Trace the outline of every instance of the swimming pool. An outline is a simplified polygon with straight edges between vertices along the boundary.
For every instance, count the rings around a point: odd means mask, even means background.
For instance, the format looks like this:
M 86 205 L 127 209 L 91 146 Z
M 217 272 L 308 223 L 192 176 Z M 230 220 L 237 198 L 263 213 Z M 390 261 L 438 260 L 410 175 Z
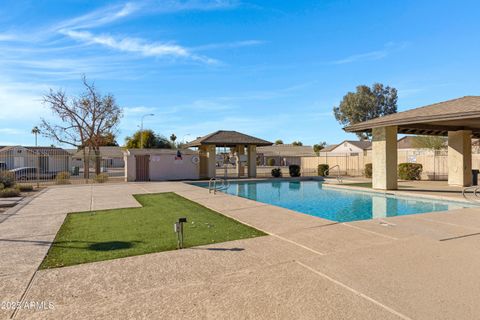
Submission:
M 334 221 L 343 222 L 406 215 L 438 211 L 444 211 L 466 207 L 470 207 L 467 203 L 440 201 L 422 198 L 402 197 L 372 192 L 330 187 L 325 187 L 322 181 L 283 181 L 265 181 L 231 182 L 229 188 L 222 192 L 281 207 Z M 192 183 L 198 186 L 208 188 L 208 183 Z

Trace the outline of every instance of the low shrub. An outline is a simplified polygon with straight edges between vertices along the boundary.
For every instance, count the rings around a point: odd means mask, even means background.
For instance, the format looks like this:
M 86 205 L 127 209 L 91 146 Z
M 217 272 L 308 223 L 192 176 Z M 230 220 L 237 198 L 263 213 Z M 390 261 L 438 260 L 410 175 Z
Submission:
M 2 182 L 1 184 L 0 182 L 0 190 L 3 190 L 5 187 Z
M 274 177 L 277 178 L 282 177 L 282 173 L 281 168 L 275 168 L 271 170 L 271 174 L 273 178 Z
M 101 173 L 95 176 L 95 181 L 98 183 L 103 183 L 107 182 L 109 177 L 107 173 Z
M 66 184 L 70 184 L 70 173 L 65 171 L 61 172 L 59 172 L 56 176 L 56 184 L 61 185 Z
M 1 190 L 0 191 L 0 198 L 16 197 L 20 196 L 20 191 L 16 188 L 5 188 Z
M 318 171 L 318 176 L 326 177 L 326 173 L 329 169 L 329 165 L 327 164 L 319 164 L 318 166 L 317 173 Z
M 19 184 L 21 185 L 17 185 L 17 189 L 21 192 L 30 192 L 34 190 L 33 185 L 27 184 Z
M 291 177 L 299 177 L 301 176 L 300 167 L 299 165 L 290 165 L 289 168 L 289 173 Z
M 267 161 L 267 165 L 270 166 L 275 166 L 276 162 L 274 158 L 269 158 Z
M 421 178 L 421 174 L 423 169 L 422 164 L 414 163 L 402 163 L 398 165 L 398 177 L 403 180 L 420 180 Z
M 10 188 L 14 187 L 15 183 L 15 177 L 14 173 L 6 171 L 2 171 L 4 172 L 0 172 L 0 183 L 3 184 L 4 188 Z
M 366 163 L 365 166 L 364 170 L 364 174 L 366 178 L 372 178 L 373 169 L 372 168 L 372 163 Z

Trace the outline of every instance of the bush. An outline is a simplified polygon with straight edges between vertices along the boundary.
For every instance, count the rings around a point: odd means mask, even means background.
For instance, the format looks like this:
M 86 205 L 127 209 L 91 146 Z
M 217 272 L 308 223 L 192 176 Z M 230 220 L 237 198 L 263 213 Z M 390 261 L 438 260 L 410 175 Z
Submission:
M 4 172 L 0 172 L 0 183 L 3 184 L 4 188 L 10 188 L 14 187 L 15 183 L 15 177 L 14 173 L 6 171 Z
M 271 173 L 272 177 L 273 177 L 277 178 L 282 177 L 282 173 L 281 168 L 275 168 L 273 169 L 272 169 Z
M 366 166 L 365 167 L 364 169 L 365 173 L 364 173 L 366 178 L 372 178 L 372 174 L 373 170 L 372 167 L 372 163 L 368 163 L 364 165 Z
M 33 191 L 33 185 L 27 184 L 20 184 L 22 185 L 18 185 L 17 188 L 20 192 L 29 192 Z
M 402 163 L 398 165 L 398 177 L 403 180 L 419 180 L 421 179 L 421 175 L 423 168 L 421 164 L 415 163 Z
M 267 160 L 267 165 L 270 166 L 275 166 L 275 160 L 274 158 L 270 158 L 268 159 Z
M 70 184 L 70 173 L 65 171 L 61 172 L 59 172 L 56 176 L 56 184 L 61 185 L 66 184 Z
M 319 164 L 318 167 L 318 176 L 320 176 L 325 177 L 326 175 L 326 171 L 330 170 L 329 169 L 329 165 L 327 164 Z
M 291 177 L 300 177 L 301 173 L 300 172 L 300 166 L 298 165 L 290 165 L 289 168 L 289 173 Z
M 0 190 L 3 190 L 5 187 L 2 182 L 1 184 L 0 182 Z
M 109 177 L 107 173 L 101 173 L 95 176 L 95 181 L 98 183 L 103 183 L 107 182 Z
M 20 191 L 18 189 L 14 188 L 7 188 L 0 190 L 0 198 L 16 197 L 20 195 Z

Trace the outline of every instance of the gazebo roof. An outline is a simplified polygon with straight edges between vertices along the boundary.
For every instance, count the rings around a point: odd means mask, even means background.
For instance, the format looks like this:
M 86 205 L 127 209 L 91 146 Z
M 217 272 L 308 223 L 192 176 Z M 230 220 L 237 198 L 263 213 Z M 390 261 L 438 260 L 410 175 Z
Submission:
M 191 142 L 186 145 L 186 147 L 198 147 L 202 145 L 207 145 L 226 146 L 228 147 L 238 145 L 247 145 L 268 146 L 274 144 L 268 141 L 234 131 L 220 130 L 202 137 L 200 137 Z
M 434 135 L 447 135 L 448 131 L 465 130 L 472 130 L 473 136 L 480 137 L 480 96 L 467 96 L 455 99 L 433 104 L 402 112 L 373 119 L 345 127 L 344 130 L 350 132 L 370 132 L 373 128 L 389 126 L 398 126 L 398 133 L 407 134 Z

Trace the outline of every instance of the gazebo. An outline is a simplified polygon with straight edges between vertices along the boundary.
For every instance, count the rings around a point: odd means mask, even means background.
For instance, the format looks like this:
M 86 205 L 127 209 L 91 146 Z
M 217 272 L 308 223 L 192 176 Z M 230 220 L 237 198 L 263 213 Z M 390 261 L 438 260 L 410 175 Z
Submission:
M 472 182 L 472 164 L 471 137 L 480 137 L 480 96 L 467 96 L 377 118 L 345 127 L 344 130 L 348 132 L 372 132 L 372 165 L 373 169 L 372 184 L 374 189 L 391 190 L 397 189 L 397 133 L 405 134 L 432 135 L 448 136 L 448 184 L 455 186 L 470 186 Z
M 188 143 L 185 147 L 196 147 L 199 149 L 200 163 L 200 178 L 213 178 L 216 174 L 216 147 L 227 147 L 235 149 L 236 163 L 235 169 L 238 177 L 244 176 L 244 161 L 241 160 L 245 157 L 245 148 L 247 152 L 246 155 L 248 171 L 248 177 L 256 177 L 256 159 L 257 155 L 256 150 L 256 146 L 269 146 L 273 144 L 268 141 L 234 131 L 220 130 L 196 139 Z

